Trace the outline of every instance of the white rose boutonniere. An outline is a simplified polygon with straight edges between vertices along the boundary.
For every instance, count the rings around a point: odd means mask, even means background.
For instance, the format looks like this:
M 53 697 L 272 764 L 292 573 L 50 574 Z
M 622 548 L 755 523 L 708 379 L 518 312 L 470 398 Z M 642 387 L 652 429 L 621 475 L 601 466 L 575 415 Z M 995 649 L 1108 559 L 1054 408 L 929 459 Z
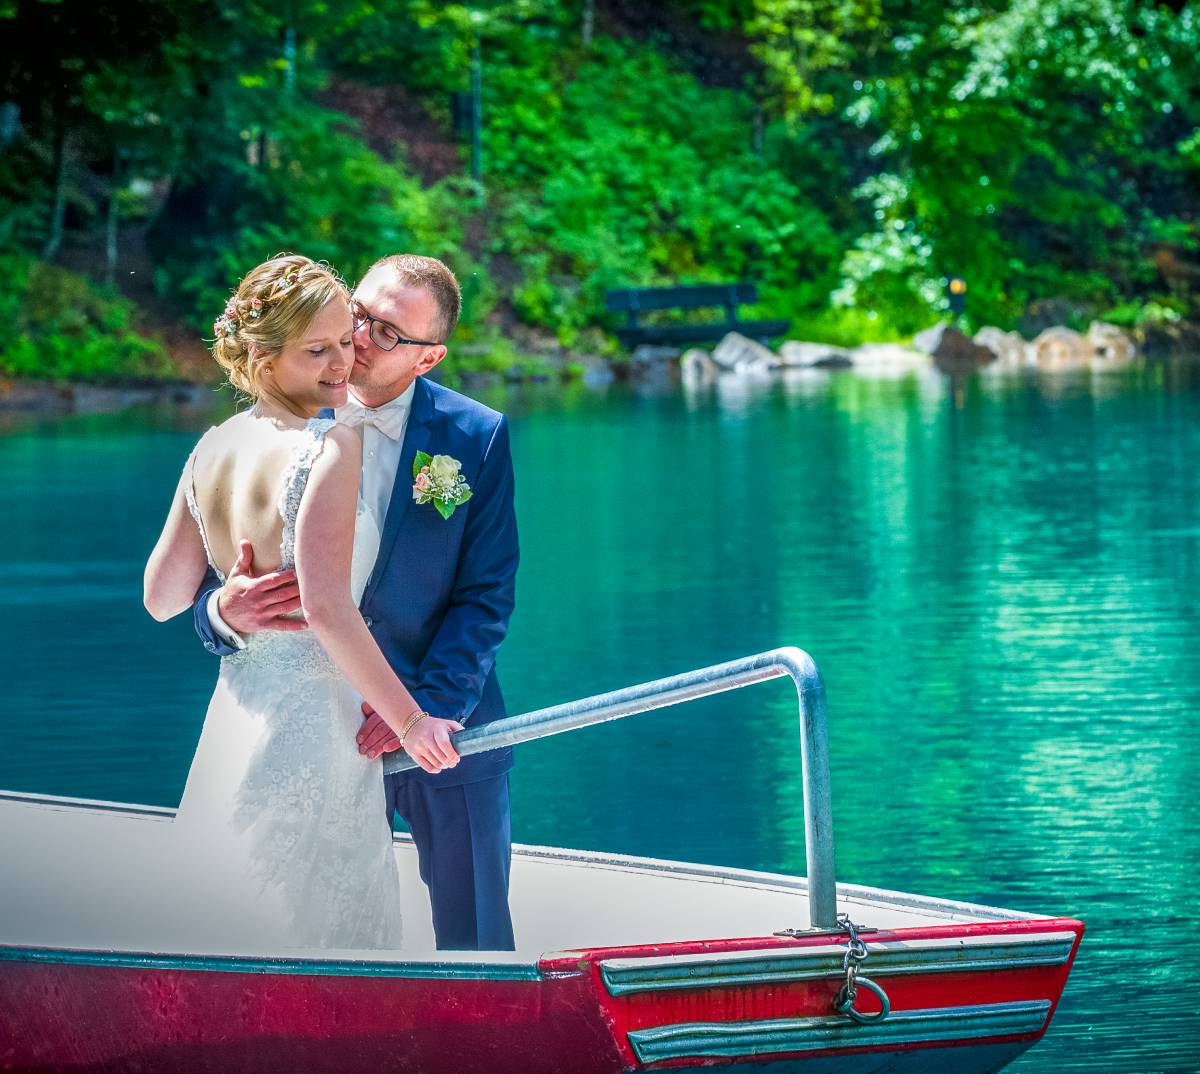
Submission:
M 413 498 L 417 504 L 433 504 L 444 519 L 449 519 L 457 507 L 471 498 L 472 492 L 469 485 L 461 475 L 461 462 L 447 455 L 430 455 L 424 452 L 417 452 L 413 464 Z

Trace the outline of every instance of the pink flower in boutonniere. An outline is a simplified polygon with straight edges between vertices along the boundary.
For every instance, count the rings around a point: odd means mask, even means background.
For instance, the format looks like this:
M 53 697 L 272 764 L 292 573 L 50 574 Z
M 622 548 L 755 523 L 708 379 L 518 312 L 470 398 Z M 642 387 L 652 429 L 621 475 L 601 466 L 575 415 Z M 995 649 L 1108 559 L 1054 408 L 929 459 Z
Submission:
M 432 456 L 424 452 L 417 452 L 413 464 L 413 498 L 417 504 L 432 503 L 444 519 L 449 519 L 457 507 L 471 498 L 472 490 L 461 474 L 461 462 L 447 455 Z

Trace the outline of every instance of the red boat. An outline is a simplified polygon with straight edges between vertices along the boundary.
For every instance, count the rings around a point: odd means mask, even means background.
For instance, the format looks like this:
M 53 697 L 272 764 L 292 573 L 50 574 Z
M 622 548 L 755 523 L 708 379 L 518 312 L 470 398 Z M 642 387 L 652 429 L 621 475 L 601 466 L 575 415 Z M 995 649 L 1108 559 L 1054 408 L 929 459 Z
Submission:
M 549 848 L 515 847 L 512 878 L 516 953 L 450 953 L 433 951 L 424 892 L 409 839 L 394 842 L 406 899 L 406 947 L 398 951 L 227 950 L 200 935 L 183 937 L 163 920 L 164 884 L 155 867 L 171 834 L 172 810 L 0 792 L 0 855 L 8 867 L 0 880 L 0 1071 L 50 1074 L 92 1072 L 378 1074 L 390 1071 L 597 1074 L 692 1067 L 814 1074 L 995 1071 L 1040 1039 L 1050 1022 L 1084 929 L 1078 921 L 833 883 L 823 687 L 814 664 L 798 649 L 784 649 L 502 721 L 455 737 L 462 753 L 547 735 L 783 675 L 794 678 L 800 697 L 808 878 Z

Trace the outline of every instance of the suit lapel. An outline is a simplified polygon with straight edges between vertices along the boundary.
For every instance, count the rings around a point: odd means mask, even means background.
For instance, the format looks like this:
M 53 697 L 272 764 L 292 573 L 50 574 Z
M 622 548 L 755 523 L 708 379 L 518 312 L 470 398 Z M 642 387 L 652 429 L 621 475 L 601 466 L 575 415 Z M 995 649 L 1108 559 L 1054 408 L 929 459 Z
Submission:
M 431 423 L 436 413 L 431 391 L 423 378 L 417 377 L 415 389 L 394 483 L 375 565 L 362 599 L 364 605 L 371 599 L 385 569 L 405 516 L 412 501 L 412 465 L 417 451 L 426 451 L 431 435 Z

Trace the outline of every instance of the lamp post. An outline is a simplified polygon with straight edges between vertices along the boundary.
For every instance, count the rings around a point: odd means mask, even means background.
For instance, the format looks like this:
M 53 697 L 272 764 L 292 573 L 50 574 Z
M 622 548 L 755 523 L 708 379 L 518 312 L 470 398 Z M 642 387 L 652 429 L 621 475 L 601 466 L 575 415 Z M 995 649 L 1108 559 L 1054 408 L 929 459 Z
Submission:
M 965 280 L 958 276 L 950 276 L 946 285 L 946 292 L 950 311 L 952 315 L 952 321 L 956 321 L 965 311 L 967 284 Z

